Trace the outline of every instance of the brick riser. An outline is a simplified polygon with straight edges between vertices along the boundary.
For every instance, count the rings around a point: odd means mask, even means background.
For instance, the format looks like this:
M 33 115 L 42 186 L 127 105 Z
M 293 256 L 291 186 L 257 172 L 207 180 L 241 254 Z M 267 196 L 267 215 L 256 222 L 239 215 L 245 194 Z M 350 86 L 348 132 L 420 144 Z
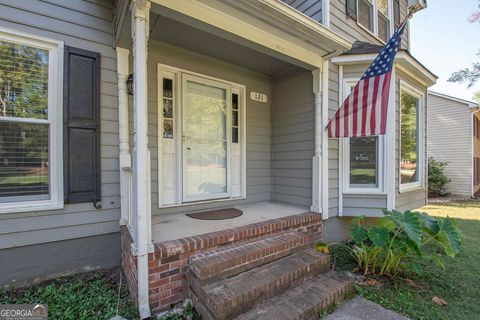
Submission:
M 318 253 L 311 249 L 307 249 L 283 258 L 228 279 L 224 279 L 210 285 L 201 285 L 194 279 L 190 279 L 190 284 L 191 296 L 195 306 L 204 319 L 231 319 L 249 310 L 257 304 L 262 302 L 266 299 L 280 294 L 293 286 L 328 270 L 330 263 L 329 256 Z
M 292 319 L 299 320 L 318 320 L 321 313 L 326 311 L 337 303 L 347 299 L 354 291 L 354 280 L 341 275 L 333 271 L 331 271 L 305 281 L 297 287 L 287 291 L 281 295 L 269 299 L 258 305 L 253 309 L 235 318 L 235 320 L 288 320 Z
M 149 255 L 149 283 L 150 305 L 152 312 L 156 312 L 164 310 L 188 297 L 188 286 L 187 277 L 192 256 L 236 243 L 242 241 L 256 239 L 288 230 L 303 232 L 309 235 L 311 243 L 322 240 L 322 224 L 321 215 L 317 213 L 307 212 L 300 214 L 261 222 L 249 225 L 171 241 L 156 243 L 154 252 Z M 122 266 L 132 269 L 131 265 L 122 262 Z M 133 280 L 133 276 L 126 278 L 129 282 Z M 127 271 L 136 275 L 136 270 Z M 128 256 L 128 253 L 121 256 Z
M 253 240 L 248 240 L 193 256 L 191 261 L 189 278 L 195 280 L 198 284 L 203 285 L 211 283 L 227 277 L 230 277 L 249 270 L 263 265 L 307 248 L 311 242 L 311 235 L 305 232 L 289 231 L 285 231 L 276 234 Z

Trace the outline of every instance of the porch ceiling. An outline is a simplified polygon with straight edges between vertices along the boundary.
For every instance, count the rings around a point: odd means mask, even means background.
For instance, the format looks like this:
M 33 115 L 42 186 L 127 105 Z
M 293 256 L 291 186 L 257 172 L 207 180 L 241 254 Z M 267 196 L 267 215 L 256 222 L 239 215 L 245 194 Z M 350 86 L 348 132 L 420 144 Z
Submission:
M 271 56 L 233 41 L 228 40 L 214 34 L 164 16 L 152 13 L 150 20 L 150 38 L 189 50 L 193 51 L 218 59 L 232 63 L 263 74 L 273 76 L 291 67 L 290 63 Z

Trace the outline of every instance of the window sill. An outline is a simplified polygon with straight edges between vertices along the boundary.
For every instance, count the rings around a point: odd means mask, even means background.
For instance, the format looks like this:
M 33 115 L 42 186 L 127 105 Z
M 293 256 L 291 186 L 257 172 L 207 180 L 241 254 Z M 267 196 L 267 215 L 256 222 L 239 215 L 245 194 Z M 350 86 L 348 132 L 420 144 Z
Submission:
M 387 193 L 381 190 L 377 189 L 347 189 L 342 193 L 345 195 L 387 195 Z
M 0 204 L 0 211 L 3 213 L 11 213 L 30 212 L 39 211 L 54 210 L 63 209 L 64 205 L 63 201 L 44 200 L 40 201 L 33 201 L 13 203 L 6 203 Z
M 406 193 L 416 191 L 425 190 L 424 186 L 418 183 L 412 183 L 410 184 L 403 184 L 405 185 L 400 184 L 399 189 L 399 193 Z

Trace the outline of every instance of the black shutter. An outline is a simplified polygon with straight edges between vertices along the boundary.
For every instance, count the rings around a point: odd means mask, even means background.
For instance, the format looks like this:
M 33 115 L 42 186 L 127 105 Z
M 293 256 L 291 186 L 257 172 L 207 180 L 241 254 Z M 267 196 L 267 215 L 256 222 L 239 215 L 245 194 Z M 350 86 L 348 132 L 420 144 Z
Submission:
M 346 12 L 347 16 L 348 16 L 356 20 L 357 20 L 357 0 L 346 0 Z
M 101 199 L 100 163 L 100 54 L 71 47 L 65 47 L 64 77 L 64 189 L 65 201 L 69 203 L 88 202 L 93 201 L 95 208 Z

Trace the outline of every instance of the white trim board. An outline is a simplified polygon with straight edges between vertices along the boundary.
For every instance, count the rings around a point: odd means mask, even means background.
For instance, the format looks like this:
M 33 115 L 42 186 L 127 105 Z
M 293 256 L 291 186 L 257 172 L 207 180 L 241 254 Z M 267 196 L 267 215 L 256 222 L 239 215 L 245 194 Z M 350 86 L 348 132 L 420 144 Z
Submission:
M 424 190 L 426 185 L 425 180 L 425 158 L 426 154 L 425 137 L 425 119 L 426 115 L 425 94 L 413 85 L 404 80 L 400 79 L 399 99 L 400 103 L 399 110 L 400 115 L 399 124 L 399 128 L 400 132 L 399 137 L 399 150 L 401 150 L 401 110 L 402 106 L 401 94 L 403 91 L 419 99 L 419 106 L 417 106 L 417 120 L 419 124 L 417 128 L 417 148 L 420 147 L 418 150 L 417 161 L 417 177 L 419 177 L 419 181 L 411 183 L 403 184 L 401 182 L 401 151 L 398 156 L 398 165 L 399 163 L 398 173 L 399 192 L 404 193 L 419 190 Z
M 153 6 L 151 10 L 161 15 L 174 14 L 176 19 L 188 24 L 194 23 L 194 27 L 215 33 L 220 36 L 253 48 L 263 50 L 267 53 L 278 58 L 311 70 L 322 67 L 323 57 L 327 54 L 334 52 L 338 54 L 342 51 L 347 50 L 351 47 L 352 43 L 336 33 L 287 5 L 277 0 L 260 0 L 256 1 L 238 0 L 230 0 L 220 1 L 212 0 L 207 2 L 196 0 L 185 1 L 153 0 L 152 2 L 161 6 Z M 170 13 L 164 10 L 171 10 Z
M 158 208 L 163 208 L 181 206 L 190 206 L 196 204 L 245 199 L 246 195 L 246 89 L 244 85 L 194 72 L 184 69 L 158 63 L 157 91 L 158 99 L 158 123 L 157 127 L 158 145 L 158 168 L 165 168 L 164 160 L 166 149 L 168 154 L 173 156 L 171 167 L 166 169 L 172 184 L 166 191 L 164 178 L 167 176 L 165 170 L 158 170 Z M 185 187 L 183 139 L 184 134 L 183 84 L 188 78 L 214 84 L 220 84 L 226 88 L 228 93 L 239 94 L 239 148 L 240 157 L 239 161 L 240 179 L 238 188 L 231 189 L 231 178 L 227 176 L 227 194 L 221 197 L 217 197 L 197 199 L 184 199 Z M 163 139 L 163 78 L 172 79 L 173 83 L 173 139 Z M 227 175 L 232 175 L 232 163 L 230 151 L 235 144 L 231 142 L 231 104 L 228 103 L 227 129 L 228 153 Z

